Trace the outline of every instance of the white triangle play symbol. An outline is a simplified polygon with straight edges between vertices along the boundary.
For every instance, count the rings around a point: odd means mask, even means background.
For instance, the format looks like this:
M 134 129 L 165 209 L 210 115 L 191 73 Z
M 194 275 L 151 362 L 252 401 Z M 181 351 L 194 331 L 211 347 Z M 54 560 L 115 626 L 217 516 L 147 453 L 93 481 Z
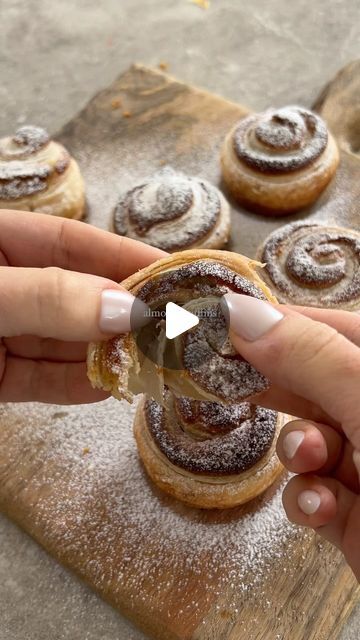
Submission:
M 195 315 L 175 304 L 171 302 L 166 304 L 166 338 L 172 339 L 178 336 L 197 325 L 199 322 L 199 318 Z

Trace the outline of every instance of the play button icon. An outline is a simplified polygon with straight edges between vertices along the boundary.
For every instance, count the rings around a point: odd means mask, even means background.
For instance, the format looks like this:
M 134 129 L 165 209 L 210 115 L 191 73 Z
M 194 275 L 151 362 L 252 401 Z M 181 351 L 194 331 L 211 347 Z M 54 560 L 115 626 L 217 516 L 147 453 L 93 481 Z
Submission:
M 185 359 L 191 353 L 192 361 L 204 367 L 207 360 L 217 354 L 228 353 L 230 346 L 228 335 L 229 320 L 227 310 L 222 303 L 222 292 L 215 288 L 214 295 L 211 289 L 206 296 L 200 295 L 195 286 L 185 286 L 182 290 L 169 291 L 161 285 L 161 276 L 158 282 L 151 282 L 151 287 L 146 283 L 135 298 L 132 306 L 130 322 L 138 353 L 140 366 L 148 371 L 150 384 L 153 374 L 152 363 L 162 370 L 182 371 L 186 366 Z M 194 289 L 193 298 L 188 294 Z M 134 377 L 138 372 L 134 370 Z
M 199 318 L 185 309 L 172 302 L 168 302 L 166 305 L 166 339 L 173 339 L 192 328 L 196 326 L 199 322 Z

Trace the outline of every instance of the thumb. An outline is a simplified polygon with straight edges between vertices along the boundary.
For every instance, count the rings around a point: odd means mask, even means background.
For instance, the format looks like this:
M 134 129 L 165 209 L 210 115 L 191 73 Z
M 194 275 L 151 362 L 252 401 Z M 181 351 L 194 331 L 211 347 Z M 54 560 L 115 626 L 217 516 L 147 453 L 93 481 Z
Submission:
M 60 269 L 55 267 L 43 268 L 0 267 L 0 337 L 12 337 L 20 335 L 31 335 L 68 341 L 87 341 L 101 339 L 117 333 L 129 332 L 130 328 L 130 312 L 134 297 L 117 283 L 102 277 Z
M 360 449 L 360 425 L 358 400 L 360 388 L 360 349 L 328 325 L 313 320 L 285 307 L 276 308 L 266 302 L 251 297 L 230 293 L 225 296 L 230 315 L 230 326 L 232 330 L 232 342 L 239 353 L 277 385 L 320 406 L 324 412 L 340 423 L 354 447 Z

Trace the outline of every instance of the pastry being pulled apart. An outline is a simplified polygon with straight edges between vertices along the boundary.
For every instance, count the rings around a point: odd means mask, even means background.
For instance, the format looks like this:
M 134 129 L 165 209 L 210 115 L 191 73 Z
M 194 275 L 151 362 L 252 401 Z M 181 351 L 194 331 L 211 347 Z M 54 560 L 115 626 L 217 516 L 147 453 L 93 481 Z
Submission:
M 221 192 L 214 186 L 202 178 L 190 177 L 169 167 L 165 167 L 148 179 L 130 190 L 121 198 L 114 211 L 113 218 L 113 229 L 117 234 L 141 241 L 169 252 L 198 247 L 207 248 L 221 248 L 227 242 L 230 225 L 230 213 L 229 206 Z
M 249 501 L 264 492 L 284 470 L 274 450 L 277 436 L 285 421 L 285 416 L 269 409 L 260 408 L 246 402 L 229 406 L 217 403 L 205 402 L 175 397 L 167 390 L 162 405 L 145 396 L 138 405 L 134 423 L 134 432 L 140 456 L 149 475 L 156 485 L 168 494 L 192 506 L 203 508 L 225 508 L 234 507 Z
M 134 394 L 145 392 L 161 403 L 166 385 L 177 397 L 186 396 L 195 399 L 228 404 L 239 403 L 267 388 L 269 381 L 235 351 L 230 341 L 222 297 L 226 293 L 233 292 L 275 302 L 276 300 L 254 269 L 259 264 L 238 254 L 214 250 L 191 250 L 177 253 L 158 261 L 134 274 L 121 284 L 137 298 L 137 304 L 145 303 L 153 319 L 148 325 L 130 333 L 90 345 L 88 355 L 88 375 L 93 385 L 108 390 L 117 398 L 124 398 L 131 402 Z M 199 317 L 199 323 L 192 329 L 171 340 L 166 339 L 163 318 L 167 302 L 172 302 Z
M 82 218 L 85 206 L 84 183 L 77 163 L 60 143 L 52 140 L 43 128 L 32 126 L 23 126 L 17 130 L 14 135 L 0 139 L 0 209 L 11 209 L 35 211 L 63 217 L 78 219 Z
M 262 274 L 264 279 L 275 293 L 280 302 L 308 306 L 334 308 L 349 310 L 360 309 L 360 233 L 351 229 L 305 222 L 297 222 L 282 227 L 274 231 L 265 241 L 258 251 L 258 259 L 265 265 Z
M 290 106 L 282 108 L 268 110 L 262 113 L 249 115 L 235 125 L 226 138 L 222 151 L 221 161 L 224 180 L 229 190 L 237 201 L 255 212 L 275 216 L 282 215 L 298 210 L 311 204 L 317 199 L 335 174 L 339 161 L 339 152 L 335 141 L 323 120 L 316 114 L 302 107 Z

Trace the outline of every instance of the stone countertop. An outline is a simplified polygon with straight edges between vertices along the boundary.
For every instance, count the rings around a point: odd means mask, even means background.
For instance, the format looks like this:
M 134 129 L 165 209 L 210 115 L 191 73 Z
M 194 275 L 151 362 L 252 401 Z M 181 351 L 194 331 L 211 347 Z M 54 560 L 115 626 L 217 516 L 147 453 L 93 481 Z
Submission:
M 0 52 L 0 135 L 6 134 L 25 122 L 43 125 L 51 131 L 57 131 L 100 89 L 107 85 L 134 61 L 156 66 L 165 61 L 171 73 L 179 78 L 259 110 L 268 106 L 294 103 L 311 104 L 324 84 L 346 63 L 360 56 L 359 0 L 259 0 L 244 3 L 237 0 L 211 0 L 209 9 L 205 10 L 188 0 L 84 0 L 50 3 L 43 0 L 10 0 L 1 7 Z M 0 640 L 143 640 L 144 636 L 54 561 L 25 534 L 4 518 L 0 518 Z M 360 606 L 357 606 L 339 640 L 359 640 Z

